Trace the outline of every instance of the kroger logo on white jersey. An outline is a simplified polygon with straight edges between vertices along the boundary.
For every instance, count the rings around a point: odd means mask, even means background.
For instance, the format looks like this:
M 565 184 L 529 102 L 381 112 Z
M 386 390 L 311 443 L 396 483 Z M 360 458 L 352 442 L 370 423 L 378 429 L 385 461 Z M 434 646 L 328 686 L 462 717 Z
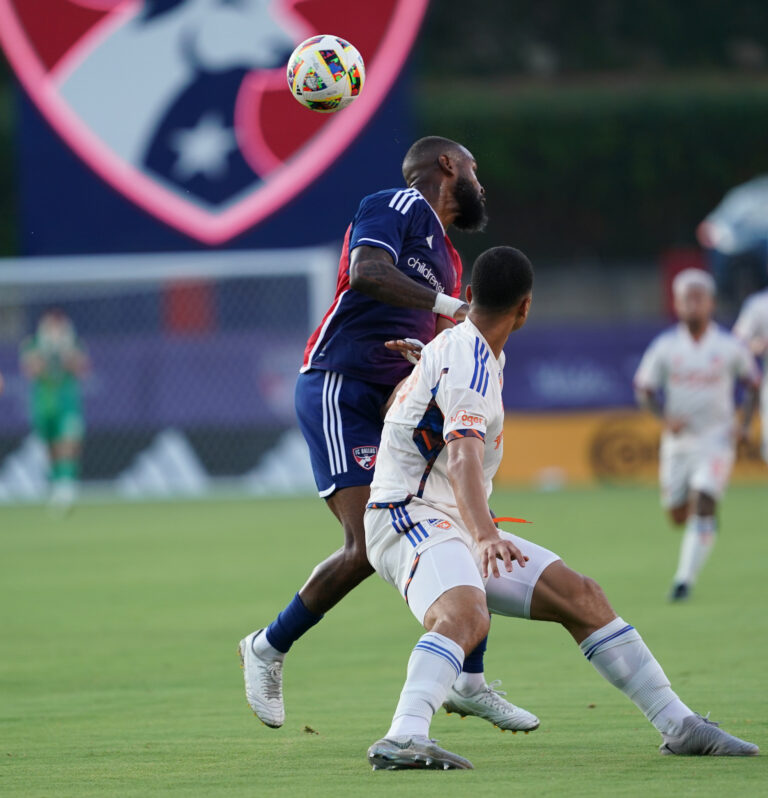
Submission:
M 464 410 L 458 410 L 450 419 L 450 424 L 459 423 L 464 424 L 464 427 L 471 428 L 475 426 L 482 425 L 486 422 L 483 417 L 477 415 L 471 414 Z
M 409 267 L 415 270 L 426 279 L 429 284 L 439 293 L 444 293 L 445 291 L 443 284 L 438 279 L 430 266 L 419 259 L 415 257 L 410 257 L 407 262 Z

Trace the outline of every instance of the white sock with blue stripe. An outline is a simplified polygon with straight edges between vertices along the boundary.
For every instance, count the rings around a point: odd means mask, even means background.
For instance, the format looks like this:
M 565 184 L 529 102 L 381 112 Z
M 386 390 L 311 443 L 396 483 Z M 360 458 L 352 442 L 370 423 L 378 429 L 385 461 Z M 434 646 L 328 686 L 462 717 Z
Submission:
M 661 733 L 673 733 L 678 730 L 682 720 L 693 713 L 674 693 L 664 672 L 636 630 L 619 617 L 581 641 L 580 649 L 600 674 L 608 681 L 624 693 L 644 714 Z
M 674 583 L 692 585 L 696 582 L 699 573 L 703 567 L 710 555 L 716 540 L 717 525 L 715 517 L 692 515 L 688 519 L 681 543 L 678 566 L 674 579 Z
M 464 657 L 464 651 L 457 643 L 441 634 L 427 631 L 420 639 L 414 648 L 408 663 L 407 676 L 387 737 L 402 736 L 428 736 L 430 723 L 434 714 L 444 701 L 451 687 L 461 673 Z

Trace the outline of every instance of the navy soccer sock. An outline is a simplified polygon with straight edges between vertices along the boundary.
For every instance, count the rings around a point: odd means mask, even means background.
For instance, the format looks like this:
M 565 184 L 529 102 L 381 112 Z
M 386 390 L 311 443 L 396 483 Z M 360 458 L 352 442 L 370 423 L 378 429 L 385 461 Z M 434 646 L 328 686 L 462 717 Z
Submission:
M 484 673 L 484 656 L 487 645 L 487 635 L 476 647 L 476 648 L 465 657 L 462 670 L 454 685 L 454 689 L 461 694 L 466 696 L 475 694 L 482 690 L 487 689 Z
M 297 593 L 288 605 L 266 629 L 267 640 L 271 646 L 284 653 L 288 652 L 294 642 L 300 638 L 303 634 L 322 619 L 323 615 L 316 615 L 308 610 Z
M 488 637 L 486 636 L 476 647 L 476 648 L 465 657 L 463 667 L 463 672 L 468 673 L 484 673 L 484 657 L 487 646 Z

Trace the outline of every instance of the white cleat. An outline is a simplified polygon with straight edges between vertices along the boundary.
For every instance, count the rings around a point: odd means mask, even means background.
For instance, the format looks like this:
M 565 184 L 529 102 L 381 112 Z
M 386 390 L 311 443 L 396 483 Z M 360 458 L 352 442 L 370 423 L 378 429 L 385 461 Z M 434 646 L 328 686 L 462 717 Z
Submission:
M 457 713 L 464 717 L 470 715 L 485 719 L 502 730 L 520 731 L 529 732 L 539 727 L 539 720 L 536 716 L 524 709 L 514 705 L 505 699 L 506 692 L 498 690 L 501 680 L 495 680 L 478 692 L 468 696 L 464 696 L 452 687 L 443 705 L 448 714 Z
M 253 652 L 252 641 L 265 630 L 261 629 L 249 635 L 239 642 L 238 651 L 243 671 L 246 696 L 249 706 L 257 717 L 268 727 L 279 728 L 284 724 L 285 716 L 282 688 L 282 671 L 284 655 L 275 660 L 264 659 Z
M 659 751 L 663 755 L 704 756 L 755 756 L 759 754 L 759 749 L 757 745 L 740 739 L 719 728 L 719 724 L 709 720 L 709 714 L 705 717 L 695 714 L 683 719 L 681 732 L 676 735 L 663 734 L 664 743 L 660 746 Z
M 472 763 L 460 756 L 439 747 L 435 741 L 423 736 L 384 737 L 368 748 L 367 757 L 373 770 L 432 769 L 438 770 L 461 769 L 473 769 Z

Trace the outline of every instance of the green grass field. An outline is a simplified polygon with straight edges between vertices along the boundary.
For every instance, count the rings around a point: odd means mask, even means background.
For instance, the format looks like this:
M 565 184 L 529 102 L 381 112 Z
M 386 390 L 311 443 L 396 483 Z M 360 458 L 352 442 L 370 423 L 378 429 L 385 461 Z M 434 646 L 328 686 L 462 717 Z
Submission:
M 529 735 L 502 733 L 479 720 L 438 714 L 431 730 L 443 745 L 473 760 L 476 770 L 459 772 L 372 772 L 365 761 L 366 746 L 386 732 L 418 627 L 394 591 L 374 576 L 292 649 L 285 667 L 287 723 L 280 731 L 266 728 L 252 716 L 245 703 L 235 648 L 241 636 L 271 619 L 299 587 L 313 565 L 339 544 L 340 536 L 331 515 L 317 499 L 83 506 L 67 519 L 55 522 L 39 507 L 0 509 L 0 794 L 32 796 L 334 796 L 510 794 L 545 796 L 768 796 L 768 755 L 750 759 L 682 759 L 658 756 L 659 737 L 639 712 L 595 673 L 560 627 L 499 618 L 493 621 L 487 664 L 488 677 L 503 679 L 510 698 L 540 715 L 542 728 Z M 619 613 L 641 631 L 685 702 L 768 751 L 768 568 L 768 492 L 763 488 L 732 488 L 722 512 L 723 535 L 692 602 L 674 607 L 664 601 L 677 554 L 677 537 L 666 528 L 653 490 L 633 488 L 495 495 L 496 512 L 525 516 L 536 523 L 525 531 L 601 582 Z

